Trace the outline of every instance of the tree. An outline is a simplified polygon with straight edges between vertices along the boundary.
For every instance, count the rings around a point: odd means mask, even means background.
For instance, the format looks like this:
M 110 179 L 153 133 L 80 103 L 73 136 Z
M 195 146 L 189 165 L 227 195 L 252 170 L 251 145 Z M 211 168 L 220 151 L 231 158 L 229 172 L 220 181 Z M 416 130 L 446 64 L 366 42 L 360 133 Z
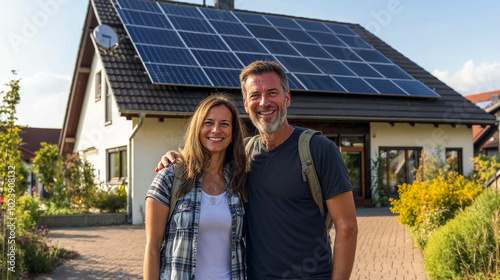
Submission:
M 1 91 L 2 102 L 0 105 L 0 194 L 3 198 L 5 192 L 14 182 L 15 188 L 15 194 L 20 195 L 26 188 L 27 184 L 26 182 L 27 172 L 24 165 L 19 148 L 22 142 L 20 135 L 20 128 L 14 124 L 17 118 L 16 116 L 16 108 L 20 101 L 20 97 L 19 93 L 20 87 L 20 80 L 14 77 L 18 74 L 13 70 L 14 79 L 5 85 L 10 89 L 7 92 Z
M 58 162 L 60 159 L 58 146 L 49 144 L 42 142 L 41 145 L 42 146 L 39 150 L 35 152 L 35 156 L 32 160 L 32 169 L 35 174 L 40 174 L 40 180 L 44 187 L 45 191 L 52 192 L 54 183 L 54 179 L 56 176 L 58 171 L 57 168 Z

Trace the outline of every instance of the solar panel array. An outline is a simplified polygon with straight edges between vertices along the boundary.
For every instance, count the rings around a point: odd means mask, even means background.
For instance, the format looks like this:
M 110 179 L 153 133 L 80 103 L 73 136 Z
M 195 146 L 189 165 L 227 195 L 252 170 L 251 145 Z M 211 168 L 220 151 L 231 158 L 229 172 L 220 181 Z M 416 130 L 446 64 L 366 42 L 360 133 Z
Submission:
M 408 74 L 365 41 L 350 28 L 345 25 L 286 17 L 222 10 L 177 4 L 136 0 L 117 0 L 115 7 L 153 83 L 162 84 L 236 88 L 240 87 L 238 78 L 241 68 L 256 60 L 273 60 L 279 62 L 286 71 L 292 90 L 327 92 L 339 92 L 384 95 L 427 97 L 440 97 L 436 93 Z

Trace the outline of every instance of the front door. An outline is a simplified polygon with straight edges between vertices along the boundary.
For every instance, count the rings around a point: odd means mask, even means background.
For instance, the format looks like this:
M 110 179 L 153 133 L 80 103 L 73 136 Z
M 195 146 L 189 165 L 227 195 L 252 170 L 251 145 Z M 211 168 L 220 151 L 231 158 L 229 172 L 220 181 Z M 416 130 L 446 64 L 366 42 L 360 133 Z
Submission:
M 365 191 L 363 187 L 365 185 L 364 178 L 364 147 L 341 147 L 342 156 L 346 165 L 349 175 L 351 185 L 352 185 L 354 197 L 365 197 Z

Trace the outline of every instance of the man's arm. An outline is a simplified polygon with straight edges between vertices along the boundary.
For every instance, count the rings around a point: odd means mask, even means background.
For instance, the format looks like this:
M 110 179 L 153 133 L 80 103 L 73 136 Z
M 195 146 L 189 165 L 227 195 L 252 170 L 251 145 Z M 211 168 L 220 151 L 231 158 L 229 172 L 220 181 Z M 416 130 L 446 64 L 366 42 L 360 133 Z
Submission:
M 358 230 L 354 203 L 352 191 L 348 191 L 335 196 L 327 200 L 326 203 L 336 231 L 334 243 L 332 280 L 348 280 L 351 274 L 355 257 Z
M 168 167 L 170 163 L 175 163 L 177 158 L 182 154 L 177 151 L 171 150 L 164 155 L 162 157 L 156 169 L 155 168 L 155 172 L 157 172 L 162 169 Z

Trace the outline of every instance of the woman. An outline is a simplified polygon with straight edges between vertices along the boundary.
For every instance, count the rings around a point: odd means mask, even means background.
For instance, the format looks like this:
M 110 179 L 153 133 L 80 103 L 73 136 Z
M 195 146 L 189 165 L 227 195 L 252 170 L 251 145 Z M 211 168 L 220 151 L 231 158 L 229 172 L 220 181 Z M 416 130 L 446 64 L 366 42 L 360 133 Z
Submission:
M 178 194 L 170 194 L 174 177 L 173 165 L 160 171 L 154 180 L 146 196 L 146 232 L 147 240 L 144 264 L 144 279 L 205 279 L 245 279 L 245 271 L 243 255 L 242 230 L 244 212 L 243 203 L 246 199 L 246 176 L 249 169 L 244 149 L 243 125 L 238 117 L 236 108 L 227 95 L 217 94 L 205 98 L 199 105 L 190 121 L 185 137 L 183 156 L 178 160 L 184 171 Z M 177 195 L 178 199 L 171 218 L 166 224 L 172 195 Z

